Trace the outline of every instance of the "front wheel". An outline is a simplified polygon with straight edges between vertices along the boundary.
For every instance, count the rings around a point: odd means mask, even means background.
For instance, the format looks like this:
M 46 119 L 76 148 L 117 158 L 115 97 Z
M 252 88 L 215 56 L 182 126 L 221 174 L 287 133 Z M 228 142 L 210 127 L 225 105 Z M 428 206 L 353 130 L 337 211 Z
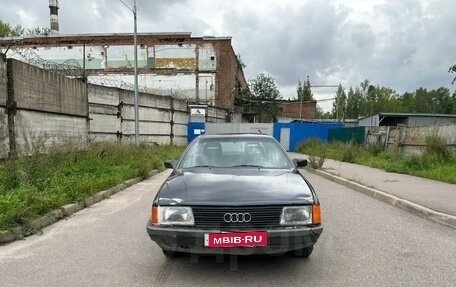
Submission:
M 311 246 L 298 250 L 294 251 L 294 255 L 298 257 L 306 258 L 310 256 L 311 255 L 313 250 L 313 246 Z

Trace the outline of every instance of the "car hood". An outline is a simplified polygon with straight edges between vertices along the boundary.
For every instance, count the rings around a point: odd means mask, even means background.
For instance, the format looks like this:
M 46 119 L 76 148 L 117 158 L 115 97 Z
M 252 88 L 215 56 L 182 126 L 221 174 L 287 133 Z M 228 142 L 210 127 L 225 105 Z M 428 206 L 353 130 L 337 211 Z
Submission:
M 291 170 L 280 170 L 245 168 L 234 169 L 212 168 L 196 168 L 180 172 L 175 170 L 175 174 L 169 177 L 162 187 L 156 201 L 160 205 L 211 205 L 228 206 L 274 204 L 282 205 L 287 204 L 310 204 L 314 201 L 310 187 L 300 174 Z

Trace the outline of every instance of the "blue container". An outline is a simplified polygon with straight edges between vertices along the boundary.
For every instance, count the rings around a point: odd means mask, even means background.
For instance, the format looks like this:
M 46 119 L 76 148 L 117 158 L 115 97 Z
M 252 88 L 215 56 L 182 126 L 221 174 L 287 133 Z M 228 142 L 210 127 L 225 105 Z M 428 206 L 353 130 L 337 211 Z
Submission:
M 187 133 L 188 143 L 189 143 L 195 138 L 200 135 L 205 133 L 205 123 L 203 122 L 189 122 L 188 125 L 187 129 Z
M 313 139 L 319 140 L 323 142 L 328 142 L 328 133 L 329 129 L 340 128 L 344 126 L 339 123 L 279 123 L 274 123 L 273 135 L 276 140 L 280 141 L 281 129 L 284 128 L 290 128 L 289 151 L 295 151 L 299 146 L 303 144 L 307 141 Z

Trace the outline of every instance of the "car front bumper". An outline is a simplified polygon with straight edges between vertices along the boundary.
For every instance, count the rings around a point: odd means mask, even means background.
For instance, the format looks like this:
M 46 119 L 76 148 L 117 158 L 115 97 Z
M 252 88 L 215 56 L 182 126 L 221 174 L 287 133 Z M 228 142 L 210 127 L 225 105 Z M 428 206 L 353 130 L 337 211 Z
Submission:
M 268 232 L 268 247 L 246 247 L 224 248 L 209 248 L 204 245 L 204 235 L 210 233 L 220 233 L 220 230 L 204 230 L 192 228 L 160 227 L 154 225 L 149 221 L 147 225 L 147 231 L 151 239 L 154 241 L 164 250 L 189 253 L 204 254 L 224 254 L 241 255 L 264 254 L 278 254 L 301 249 L 312 246 L 316 243 L 323 229 L 322 225 L 314 227 L 304 227 L 288 228 L 287 227 L 264 230 Z M 225 232 L 234 232 L 239 230 L 222 230 Z

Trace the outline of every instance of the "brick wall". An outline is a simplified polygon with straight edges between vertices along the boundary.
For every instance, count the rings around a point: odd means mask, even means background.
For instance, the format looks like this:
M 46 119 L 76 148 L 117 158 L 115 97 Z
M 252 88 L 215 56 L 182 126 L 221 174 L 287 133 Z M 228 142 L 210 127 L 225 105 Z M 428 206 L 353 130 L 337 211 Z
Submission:
M 282 101 L 279 103 L 279 107 L 281 110 L 281 112 L 279 116 L 283 117 L 294 118 L 299 119 L 300 117 L 301 103 L 298 101 Z M 309 101 L 307 102 L 303 102 L 302 105 L 302 118 L 305 119 L 315 119 L 316 117 L 316 105 L 317 101 Z
M 230 39 L 226 40 L 220 40 L 213 43 L 217 56 L 217 78 L 216 102 L 216 106 L 228 109 L 232 109 L 234 106 L 234 100 L 239 88 L 247 88 L 247 82 L 244 76 L 243 71 L 232 48 Z
M 191 44 L 200 47 L 209 44 L 213 46 L 216 54 L 217 67 L 215 71 L 205 71 L 203 72 L 215 75 L 215 101 L 214 105 L 223 108 L 232 109 L 234 104 L 234 98 L 237 92 L 235 88 L 238 86 L 243 87 L 247 87 L 247 83 L 232 46 L 230 38 L 215 38 L 191 37 L 191 33 L 174 33 L 170 34 L 142 34 L 138 35 L 138 44 L 150 47 L 157 45 L 180 45 Z M 133 39 L 131 35 L 125 34 L 119 34 L 101 35 L 85 35 L 63 36 L 56 35 L 52 37 L 27 37 L 19 40 L 18 45 L 22 45 L 28 47 L 74 47 L 85 45 L 88 53 L 88 49 L 106 46 L 117 45 L 132 45 Z M 200 72 L 198 66 L 193 64 L 184 69 L 164 68 L 139 68 L 139 74 L 154 74 L 158 75 L 171 76 L 179 74 L 186 75 L 196 75 Z M 107 71 L 93 70 L 89 67 L 86 67 L 86 75 L 94 75 L 108 73 L 119 73 L 130 75 L 134 72 L 132 67 L 123 67 Z M 8 43 L 0 39 L 0 52 Z M 195 76 L 195 86 L 198 90 L 198 80 Z M 196 54 L 194 59 L 191 60 L 196 62 Z M 173 58 L 173 61 L 180 60 Z M 189 59 L 179 59 L 187 61 Z M 195 91 L 195 96 L 198 92 L 199 91 Z

